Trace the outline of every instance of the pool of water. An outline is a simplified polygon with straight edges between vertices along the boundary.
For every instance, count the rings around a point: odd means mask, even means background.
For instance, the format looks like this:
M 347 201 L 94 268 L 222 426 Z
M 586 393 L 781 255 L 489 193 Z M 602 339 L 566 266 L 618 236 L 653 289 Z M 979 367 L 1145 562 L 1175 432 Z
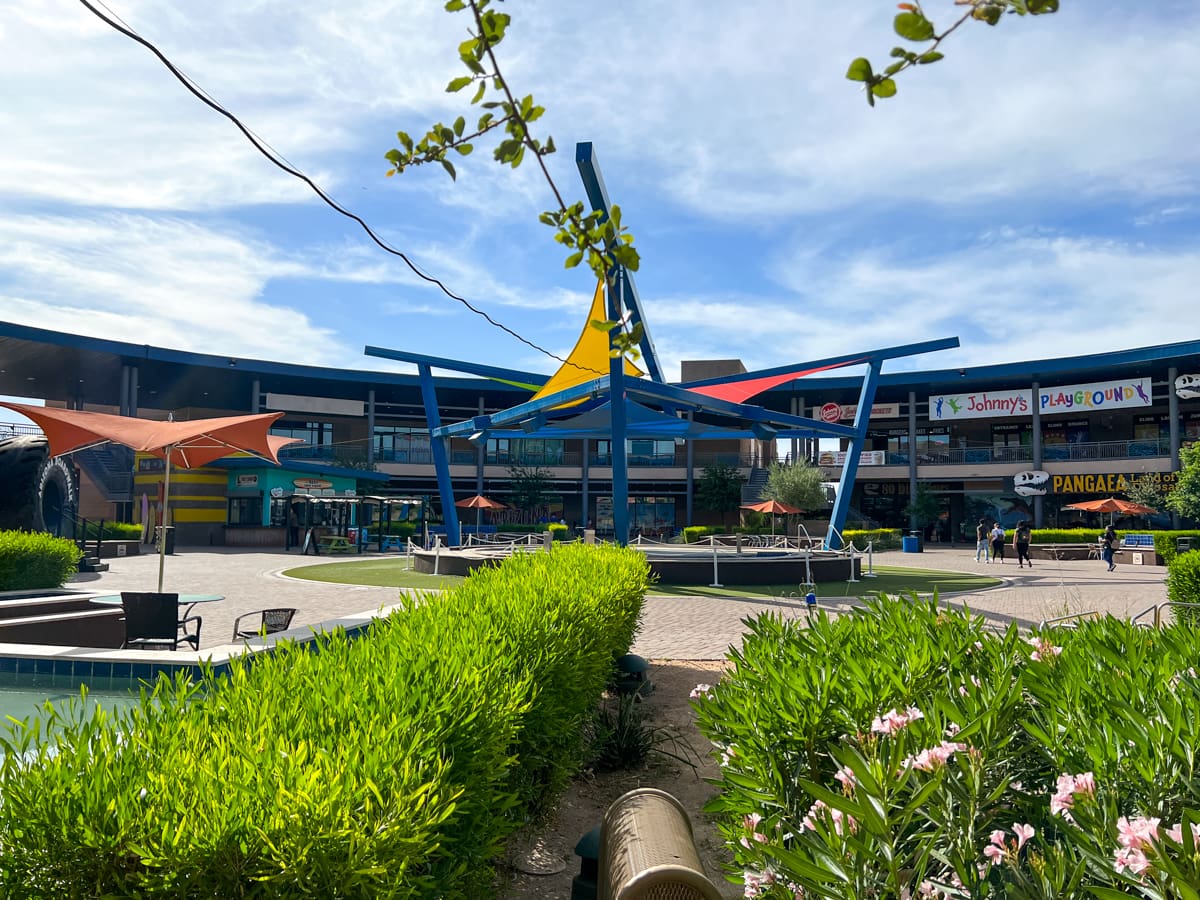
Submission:
M 0 680 L 0 729 L 8 724 L 9 717 L 20 720 L 40 713 L 47 700 L 56 706 L 65 705 L 73 698 L 78 699 L 80 695 L 80 684 L 69 684 L 58 678 L 54 684 L 48 683 L 51 679 L 44 679 L 44 683 L 38 683 L 30 679 L 25 679 L 23 684 L 10 676 Z M 112 710 L 133 705 L 137 699 L 140 682 L 131 681 L 125 685 L 109 684 L 103 688 L 89 688 L 85 709 L 90 712 L 94 707 L 99 706 Z

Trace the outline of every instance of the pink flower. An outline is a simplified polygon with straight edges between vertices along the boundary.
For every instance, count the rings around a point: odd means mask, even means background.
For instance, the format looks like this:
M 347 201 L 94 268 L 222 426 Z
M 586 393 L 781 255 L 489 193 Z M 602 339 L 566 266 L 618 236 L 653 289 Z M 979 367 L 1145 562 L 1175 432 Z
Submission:
M 1062 647 L 1052 645 L 1048 638 L 1040 637 L 1034 638 L 1027 638 L 1026 642 L 1031 645 L 1034 649 L 1030 656 L 1031 660 L 1036 661 L 1040 661 L 1058 656 L 1062 651 Z
M 908 707 L 906 711 L 902 713 L 893 708 L 886 713 L 872 720 L 871 732 L 890 735 L 902 730 L 914 721 L 925 718 L 923 714 L 917 707 Z
M 1077 795 L 1084 794 L 1094 798 L 1096 791 L 1096 786 L 1093 772 L 1086 772 L 1074 776 L 1073 793 Z
M 991 843 L 998 846 L 1003 846 L 1006 833 L 1004 830 L 997 829 L 991 833 L 990 838 Z
M 761 815 L 757 813 L 752 813 L 745 816 L 743 820 L 743 826 L 746 830 L 753 831 L 757 830 L 757 826 L 761 823 L 762 819 Z
M 1134 850 L 1140 850 L 1151 845 L 1158 837 L 1158 827 L 1161 820 L 1157 818 L 1135 817 L 1131 820 L 1123 816 L 1118 819 L 1117 825 L 1119 842 L 1122 847 Z
M 1061 774 L 1056 781 L 1056 789 L 1050 800 L 1050 807 L 1052 815 L 1064 814 L 1073 807 L 1075 798 L 1079 796 L 1095 797 L 1096 787 L 1093 773 L 1089 772 L 1077 775 Z
M 846 788 L 852 788 L 856 786 L 857 781 L 851 769 L 843 766 L 836 771 L 834 777 L 840 783 Z
M 1140 875 L 1150 867 L 1149 861 L 1142 850 L 1124 847 L 1116 851 L 1114 857 L 1114 869 L 1118 874 L 1128 868 L 1134 875 Z
M 691 691 L 689 697 L 692 699 L 707 699 L 711 697 L 712 685 L 705 683 L 700 683 Z
M 951 756 L 956 752 L 968 749 L 966 744 L 955 742 L 943 741 L 939 746 L 921 751 L 916 756 L 907 758 L 905 764 L 922 771 L 933 771 L 944 766 Z
M 1176 824 L 1167 830 L 1167 836 L 1173 841 L 1177 843 L 1182 843 L 1183 838 L 1182 833 L 1182 824 Z
M 998 864 L 1003 860 L 1004 854 L 1004 848 L 995 844 L 990 844 L 983 849 L 983 854 L 992 864 Z
M 1011 827 L 1017 838 L 1017 849 L 1023 848 L 1024 843 L 1034 836 L 1036 830 L 1031 824 L 1015 824 Z

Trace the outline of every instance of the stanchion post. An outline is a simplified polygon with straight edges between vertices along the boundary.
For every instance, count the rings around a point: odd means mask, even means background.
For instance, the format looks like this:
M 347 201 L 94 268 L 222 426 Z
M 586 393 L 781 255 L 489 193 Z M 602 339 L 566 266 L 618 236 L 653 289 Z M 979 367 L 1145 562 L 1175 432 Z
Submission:
M 847 583 L 856 583 L 860 580 L 855 577 L 855 567 L 856 549 L 852 541 L 849 547 L 850 574 Z
M 867 552 L 868 564 L 868 571 L 864 575 L 865 578 L 873 578 L 877 577 L 873 571 L 873 540 L 868 542 Z
M 440 535 L 434 535 L 435 564 L 433 573 L 436 577 L 439 573 L 440 553 L 441 545 Z
M 724 587 L 719 581 L 718 566 L 718 557 L 714 535 L 710 535 L 710 546 L 712 550 L 713 560 L 713 581 L 709 587 Z

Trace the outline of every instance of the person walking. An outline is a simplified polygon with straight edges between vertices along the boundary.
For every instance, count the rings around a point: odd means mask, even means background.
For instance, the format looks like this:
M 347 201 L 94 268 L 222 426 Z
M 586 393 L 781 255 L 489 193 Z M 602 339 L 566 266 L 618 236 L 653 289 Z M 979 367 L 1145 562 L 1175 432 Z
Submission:
M 992 549 L 992 555 L 993 561 L 997 559 L 1003 564 L 1004 558 L 1005 530 L 999 522 L 996 522 L 990 533 Z
M 1119 539 L 1112 524 L 1109 524 L 1100 537 L 1102 553 L 1102 559 L 1108 566 L 1107 571 L 1111 572 L 1115 570 L 1114 553 Z
M 988 529 L 985 518 L 980 518 L 976 528 L 976 562 L 980 561 L 982 555 L 983 561 L 990 562 Z
M 1013 546 L 1018 559 L 1019 567 L 1023 567 L 1026 562 L 1032 568 L 1032 563 L 1029 554 L 1029 549 L 1031 537 L 1031 532 L 1027 521 L 1021 520 L 1017 525 L 1014 531 L 1013 540 Z

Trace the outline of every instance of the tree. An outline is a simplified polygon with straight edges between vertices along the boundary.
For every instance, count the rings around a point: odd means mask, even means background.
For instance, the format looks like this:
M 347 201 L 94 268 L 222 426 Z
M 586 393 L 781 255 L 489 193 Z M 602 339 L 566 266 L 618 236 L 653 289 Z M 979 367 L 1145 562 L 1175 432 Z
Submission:
M 528 467 L 513 464 L 508 470 L 513 505 L 519 509 L 534 513 L 544 506 L 551 497 L 551 483 L 549 470 L 539 467 Z
M 877 98 L 883 99 L 893 97 L 897 91 L 894 76 L 911 67 L 931 64 L 945 58 L 940 48 L 943 41 L 968 21 L 981 21 L 994 27 L 1007 14 L 1034 16 L 1055 13 L 1059 8 L 1059 0 L 955 0 L 955 5 L 966 7 L 965 11 L 944 30 L 939 33 L 918 2 L 903 2 L 898 5 L 901 12 L 895 16 L 893 27 L 897 35 L 917 46 L 916 50 L 903 47 L 894 47 L 889 55 L 894 61 L 877 74 L 868 59 L 860 57 L 852 61 L 846 75 L 847 79 L 864 83 L 867 102 L 873 107 Z
M 1161 476 L 1157 478 L 1149 474 L 1139 476 L 1132 476 L 1127 480 L 1127 484 L 1124 494 L 1130 501 L 1159 510 L 1163 509 L 1167 495 L 1162 489 Z
M 914 524 L 914 527 L 923 529 L 927 525 L 936 522 L 941 512 L 941 504 L 938 496 L 927 484 L 918 484 L 916 492 L 911 501 L 906 507 L 904 512 Z
M 727 513 L 737 510 L 741 504 L 741 490 L 745 480 L 736 467 L 725 463 L 715 463 L 704 469 L 695 487 L 695 494 L 698 505 L 703 509 L 721 514 L 722 527 L 726 524 Z
M 1180 449 L 1180 460 L 1181 466 L 1175 486 L 1166 498 L 1165 505 L 1176 514 L 1195 520 L 1200 518 L 1200 443 L 1193 443 Z
M 806 511 L 825 508 L 827 501 L 822 472 L 805 459 L 789 465 L 773 463 L 769 467 L 767 484 L 762 493 L 763 499 L 773 499 Z

